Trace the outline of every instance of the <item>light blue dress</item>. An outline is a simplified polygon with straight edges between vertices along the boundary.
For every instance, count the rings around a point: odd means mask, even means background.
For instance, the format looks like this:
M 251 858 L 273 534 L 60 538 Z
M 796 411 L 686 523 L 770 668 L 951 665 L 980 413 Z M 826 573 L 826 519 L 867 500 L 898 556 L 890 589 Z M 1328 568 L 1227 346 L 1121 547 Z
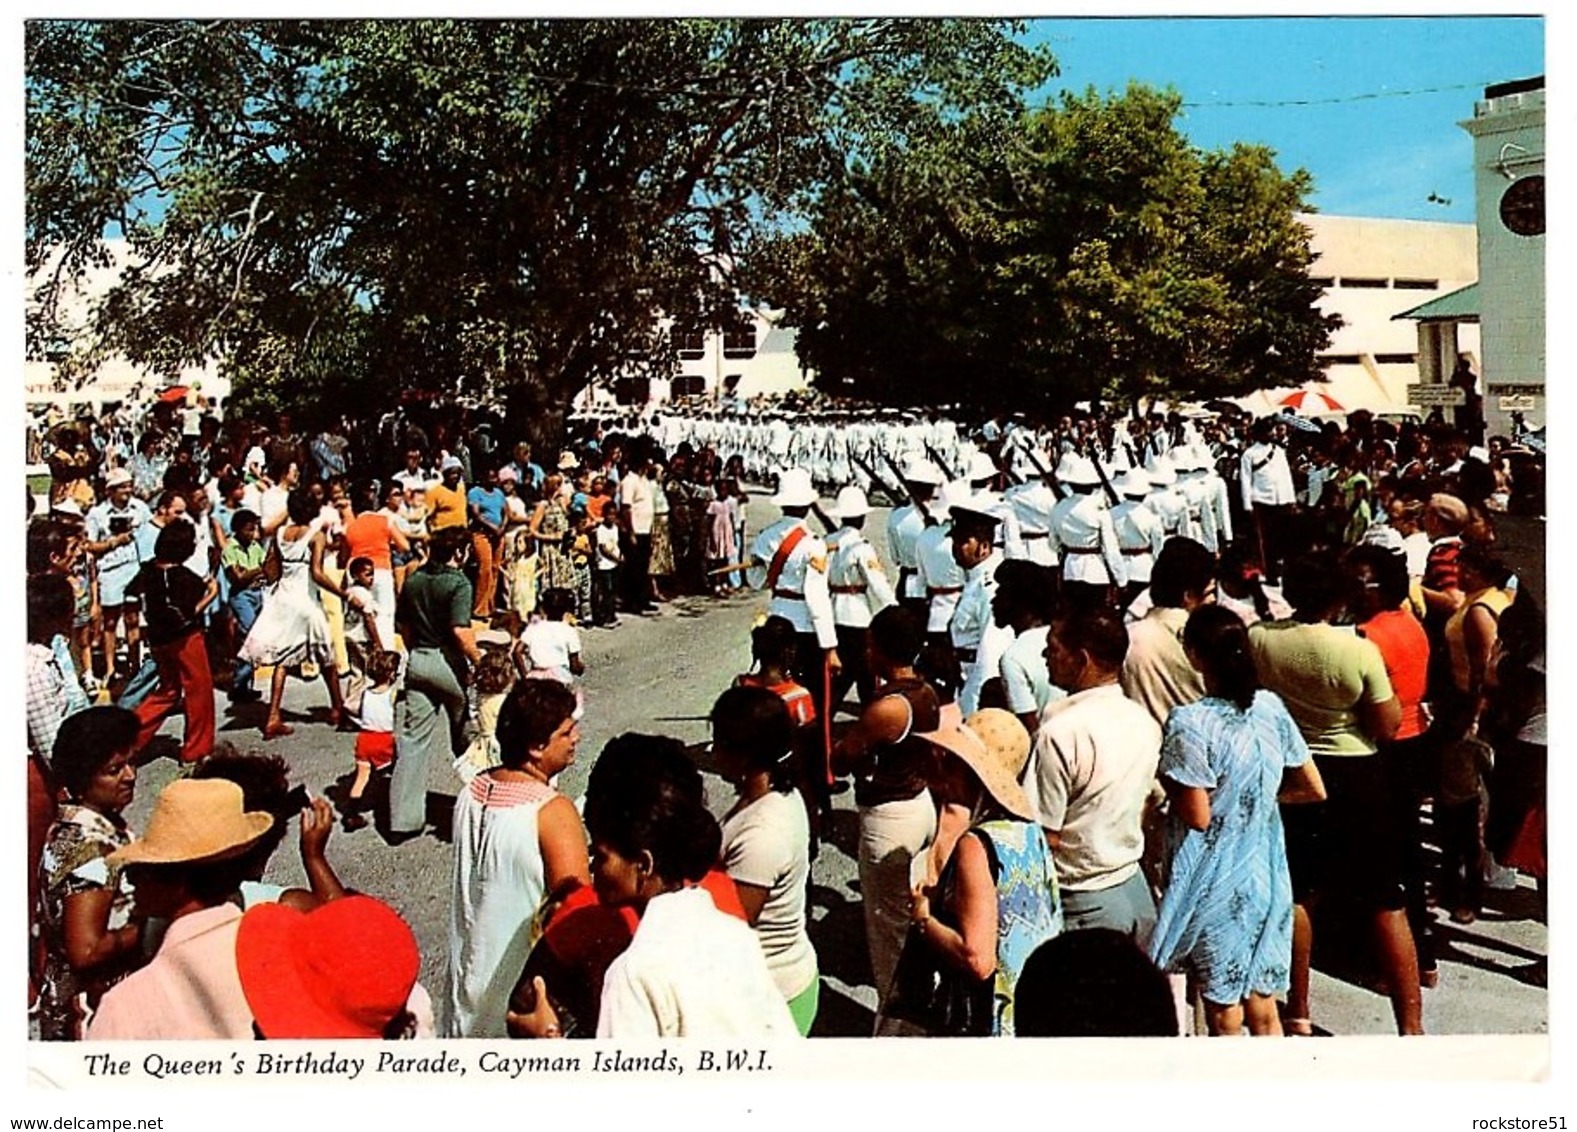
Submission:
M 1193 972 L 1205 1000 L 1224 1005 L 1239 1002 L 1250 993 L 1275 994 L 1288 990 L 1291 958 L 1293 898 L 1277 795 L 1285 768 L 1301 766 L 1311 755 L 1279 696 L 1261 689 L 1246 713 L 1228 700 L 1211 697 L 1174 709 L 1168 718 L 1158 773 L 1181 785 L 1206 789 L 1210 794 L 1211 821 L 1204 831 L 1189 830 L 1174 814 L 1167 826 L 1167 881 L 1150 947 L 1151 958 L 1164 970 Z

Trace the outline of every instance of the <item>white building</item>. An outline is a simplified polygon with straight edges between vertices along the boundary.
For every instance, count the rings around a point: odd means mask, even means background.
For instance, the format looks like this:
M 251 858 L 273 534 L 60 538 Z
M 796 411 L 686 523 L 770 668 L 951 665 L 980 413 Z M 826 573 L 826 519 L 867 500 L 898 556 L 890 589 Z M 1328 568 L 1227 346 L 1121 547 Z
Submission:
M 1337 313 L 1344 322 L 1318 360 L 1327 380 L 1306 387 L 1328 397 L 1333 412 L 1366 409 L 1377 413 L 1417 411 L 1408 401 L 1408 386 L 1420 383 L 1420 367 L 1430 363 L 1412 323 L 1397 319 L 1409 310 L 1470 285 L 1478 277 L 1476 232 L 1471 224 L 1307 214 L 1299 218 L 1309 230 L 1316 259 L 1309 272 L 1325 291 L 1317 306 L 1324 313 Z M 1444 368 L 1449 375 L 1460 352 L 1477 368 L 1479 344 L 1475 327 L 1464 327 Z M 1256 413 L 1270 412 L 1298 389 L 1269 389 L 1238 400 Z

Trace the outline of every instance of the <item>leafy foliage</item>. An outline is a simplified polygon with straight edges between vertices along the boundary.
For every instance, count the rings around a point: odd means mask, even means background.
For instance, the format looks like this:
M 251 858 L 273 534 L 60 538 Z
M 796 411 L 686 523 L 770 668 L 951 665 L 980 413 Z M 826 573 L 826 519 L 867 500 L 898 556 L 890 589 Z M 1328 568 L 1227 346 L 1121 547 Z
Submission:
M 1315 357 L 1338 322 L 1314 308 L 1321 291 L 1308 278 L 1309 234 L 1295 218 L 1311 185 L 1305 172 L 1282 175 L 1270 150 L 1240 146 L 1223 153 L 1200 153 L 1175 130 L 1178 96 L 1133 85 L 1122 95 L 1072 94 L 1009 123 L 958 118 L 916 144 L 888 151 L 820 195 L 810 227 L 765 244 L 749 266 L 753 287 L 783 304 L 799 331 L 801 358 L 837 390 L 891 402 L 963 403 L 990 410 L 1055 410 L 1085 398 L 1227 395 L 1267 385 L 1296 384 L 1318 374 Z
M 635 361 L 659 372 L 671 365 L 671 349 L 653 329 L 660 314 L 685 325 L 717 321 L 735 301 L 734 263 L 853 168 L 877 168 L 968 112 L 973 121 L 1010 120 L 1021 92 L 1051 73 L 1050 57 L 1017 44 L 1001 20 L 686 20 L 31 22 L 26 27 L 28 265 L 63 283 L 107 260 L 103 236 L 125 238 L 134 265 L 98 309 L 98 344 L 165 367 L 217 357 L 243 380 L 286 390 L 299 370 L 339 366 L 391 398 L 402 387 L 444 395 L 497 389 L 551 431 L 575 391 Z M 53 334 L 58 288 L 46 283 L 29 330 L 38 344 Z M 335 384 L 295 383 L 329 396 Z

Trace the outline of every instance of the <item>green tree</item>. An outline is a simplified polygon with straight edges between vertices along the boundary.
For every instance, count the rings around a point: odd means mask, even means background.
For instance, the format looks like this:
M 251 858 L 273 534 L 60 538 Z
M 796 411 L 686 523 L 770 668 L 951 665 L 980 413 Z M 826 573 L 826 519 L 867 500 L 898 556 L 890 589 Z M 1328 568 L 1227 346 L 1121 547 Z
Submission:
M 783 305 L 799 331 L 802 362 L 818 371 L 829 389 L 895 402 L 963 403 L 987 410 L 1056 411 L 1080 399 L 1219 396 L 1316 377 L 1315 357 L 1337 322 L 1314 307 L 1321 291 L 1308 280 L 1309 234 L 1295 219 L 1311 186 L 1306 173 L 1281 174 L 1267 149 L 1238 146 L 1227 152 L 1200 152 L 1175 129 L 1179 97 L 1134 84 L 1123 95 L 1065 94 L 1056 105 L 1026 113 L 1010 125 L 959 118 L 929 136 L 851 173 L 819 198 L 811 226 L 763 246 L 749 267 L 756 291 Z
M 822 185 L 940 130 L 961 111 L 1006 120 L 1053 67 L 1045 53 L 1020 46 L 1004 21 L 871 19 L 800 21 L 683 19 L 570 21 L 30 22 L 26 31 L 28 266 L 54 261 L 62 280 L 104 261 L 103 235 L 126 238 L 136 264 L 101 307 L 100 343 L 161 365 L 218 356 L 241 376 L 288 372 L 333 343 L 368 351 L 341 364 L 377 376 L 380 389 L 423 388 L 444 394 L 495 388 L 550 437 L 577 390 L 633 363 L 664 371 L 673 351 L 655 330 L 660 315 L 686 325 L 718 321 L 735 300 L 732 266 L 759 238 L 814 202 Z M 30 331 L 47 338 L 53 292 L 46 283 Z M 320 335 L 349 325 L 356 311 L 371 333 Z

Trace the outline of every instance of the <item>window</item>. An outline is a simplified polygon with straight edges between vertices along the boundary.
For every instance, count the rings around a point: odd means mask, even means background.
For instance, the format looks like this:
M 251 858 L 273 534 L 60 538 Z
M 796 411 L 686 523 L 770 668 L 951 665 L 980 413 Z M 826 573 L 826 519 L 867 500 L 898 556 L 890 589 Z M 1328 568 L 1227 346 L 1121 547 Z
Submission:
M 685 397 L 700 396 L 705 393 L 705 378 L 695 375 L 678 375 L 671 379 L 670 388 L 670 396 L 676 399 Z
M 1321 365 L 1327 366 L 1346 365 L 1360 365 L 1360 357 L 1356 354 L 1334 354 L 1332 355 L 1322 355 L 1317 359 Z
M 1388 285 L 1388 280 L 1384 278 L 1350 277 L 1342 277 L 1339 285 L 1345 288 L 1374 289 L 1385 289 Z
M 1407 353 L 1385 353 L 1375 355 L 1375 361 L 1379 364 L 1414 364 L 1417 360 L 1415 354 Z
M 643 377 L 628 377 L 617 380 L 614 385 L 615 400 L 622 405 L 645 405 L 650 398 L 650 381 Z
M 1423 290 L 1436 290 L 1440 287 L 1439 280 L 1431 279 L 1410 279 L 1396 278 L 1393 283 L 1394 289 Z
M 1317 286 L 1328 290 L 1333 288 L 1337 281 L 1332 277 L 1314 277 L 1310 276 L 1310 282 Z
M 723 328 L 723 356 L 729 359 L 745 359 L 752 358 L 756 352 L 755 326 L 752 320 L 742 314 L 730 324 Z
M 682 328 L 676 326 L 670 330 L 671 341 L 679 357 L 691 360 L 702 358 L 705 351 L 705 335 L 701 329 L 692 327 Z

